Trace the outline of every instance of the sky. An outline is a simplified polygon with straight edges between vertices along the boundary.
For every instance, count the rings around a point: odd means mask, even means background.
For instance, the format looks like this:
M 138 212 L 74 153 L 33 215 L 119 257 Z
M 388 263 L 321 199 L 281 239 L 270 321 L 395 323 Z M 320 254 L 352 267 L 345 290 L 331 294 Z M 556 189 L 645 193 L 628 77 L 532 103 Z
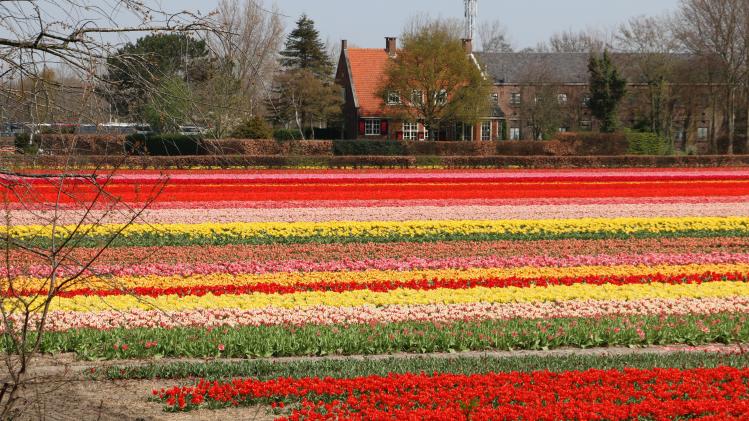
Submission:
M 535 46 L 539 42 L 547 40 L 554 33 L 570 29 L 576 30 L 589 29 L 603 30 L 616 27 L 631 17 L 641 15 L 656 15 L 675 10 L 680 0 L 479 0 L 479 21 L 499 19 L 507 28 L 514 47 L 518 49 Z M 463 18 L 464 2 L 460 0 L 275 0 L 285 18 L 287 29 L 291 28 L 300 14 L 306 13 L 314 20 L 323 38 L 332 43 L 337 43 L 344 39 L 357 46 L 378 48 L 384 45 L 384 36 L 398 36 L 411 17 L 425 13 L 432 17 Z M 161 0 L 164 5 L 206 12 L 215 7 L 219 0 Z M 273 0 L 265 0 L 266 5 L 271 5 Z

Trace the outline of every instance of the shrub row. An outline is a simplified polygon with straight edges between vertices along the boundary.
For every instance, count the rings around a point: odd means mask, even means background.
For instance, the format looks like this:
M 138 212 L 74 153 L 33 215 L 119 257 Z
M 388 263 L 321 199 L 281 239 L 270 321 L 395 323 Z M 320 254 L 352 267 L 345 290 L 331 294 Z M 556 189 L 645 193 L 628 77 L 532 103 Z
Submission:
M 331 156 L 333 149 L 333 142 L 321 140 L 299 141 L 257 140 L 240 139 L 204 139 L 202 146 L 206 155 L 241 155 L 260 156 L 267 155 L 302 156 Z
M 551 142 L 517 141 L 491 142 L 416 142 L 377 140 L 339 140 L 333 142 L 334 149 L 333 153 L 337 156 L 369 156 L 373 155 L 386 156 L 491 156 L 502 155 L 511 156 L 550 155 L 554 154 Z
M 457 157 L 371 156 L 320 156 L 300 157 L 229 155 L 227 156 L 187 156 L 165 157 L 141 156 L 78 156 L 70 158 L 59 156 L 22 156 L 0 157 L 0 165 L 13 167 L 36 168 L 77 168 L 102 167 L 176 169 L 199 168 L 282 168 L 296 167 L 351 168 L 375 167 L 380 168 L 444 167 L 451 168 L 602 168 L 651 167 L 708 167 L 749 166 L 749 156 L 744 155 L 682 156 L 601 156 L 597 157 L 579 156 L 541 156 L 523 157 L 501 156 L 475 157 Z

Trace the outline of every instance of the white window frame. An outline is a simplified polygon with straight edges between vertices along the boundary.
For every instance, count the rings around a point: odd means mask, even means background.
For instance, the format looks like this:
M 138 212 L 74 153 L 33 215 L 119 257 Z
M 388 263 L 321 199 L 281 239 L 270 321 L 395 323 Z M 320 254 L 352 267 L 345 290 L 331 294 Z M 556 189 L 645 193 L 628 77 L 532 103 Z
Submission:
M 522 101 L 522 97 L 521 93 L 519 93 L 515 92 L 517 93 L 512 93 L 510 99 L 510 104 L 513 105 L 521 105 Z
M 568 101 L 568 97 L 566 93 L 559 93 L 557 97 L 558 103 L 561 105 L 566 105 Z
M 492 121 L 490 120 L 486 120 L 481 123 L 481 140 L 484 141 L 491 141 L 492 133 Z
M 704 140 L 708 139 L 709 135 L 709 128 L 705 127 L 698 127 L 697 130 L 697 138 L 700 140 Z
M 520 128 L 518 127 L 510 127 L 509 130 L 509 140 L 513 141 L 520 140 L 521 135 Z
M 395 91 L 388 91 L 387 104 L 388 105 L 392 106 L 401 104 L 401 98 L 399 94 Z
M 411 94 L 411 101 L 412 105 L 422 105 L 424 100 L 424 95 L 423 91 L 414 89 Z
M 403 121 L 403 140 L 407 140 L 414 141 L 419 139 L 419 124 L 411 122 Z
M 372 118 L 368 119 L 365 119 L 365 136 L 381 136 L 381 119 L 377 118 Z
M 559 133 L 564 133 L 568 132 L 568 131 L 567 127 L 559 127 L 558 130 Z
M 496 92 L 491 94 L 491 102 L 495 105 L 499 105 L 499 102 L 500 98 L 499 93 Z

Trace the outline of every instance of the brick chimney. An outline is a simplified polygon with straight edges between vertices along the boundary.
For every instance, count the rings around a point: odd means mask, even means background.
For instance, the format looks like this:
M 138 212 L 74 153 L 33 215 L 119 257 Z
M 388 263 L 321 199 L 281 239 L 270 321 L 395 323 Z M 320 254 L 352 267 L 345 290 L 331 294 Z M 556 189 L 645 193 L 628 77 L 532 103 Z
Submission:
M 389 56 L 394 57 L 397 53 L 397 38 L 393 37 L 386 37 L 386 46 L 385 51 L 387 52 Z
M 466 39 L 462 39 L 462 41 L 463 47 L 467 55 L 468 54 L 472 54 L 473 52 L 473 48 L 472 39 L 468 38 Z
M 343 51 L 347 50 L 347 39 L 346 41 L 345 39 L 341 41 L 341 50 Z

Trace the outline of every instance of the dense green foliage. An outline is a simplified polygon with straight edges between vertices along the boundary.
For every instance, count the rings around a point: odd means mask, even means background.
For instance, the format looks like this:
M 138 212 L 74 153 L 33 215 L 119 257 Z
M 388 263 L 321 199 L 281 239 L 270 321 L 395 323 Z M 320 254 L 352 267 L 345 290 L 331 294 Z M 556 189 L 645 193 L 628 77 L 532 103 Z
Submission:
M 280 52 L 281 57 L 280 62 L 285 68 L 294 69 L 304 69 L 312 71 L 317 77 L 329 77 L 333 71 L 333 64 L 325 50 L 325 44 L 321 41 L 319 32 L 315 27 L 314 21 L 304 14 L 297 20 L 295 29 L 288 35 L 284 50 Z
M 27 133 L 20 133 L 15 135 L 14 142 L 14 146 L 16 150 L 24 154 L 29 155 L 37 155 L 39 147 L 37 143 L 30 143 L 31 136 Z
M 627 82 L 612 61 L 609 52 L 605 51 L 600 58 L 595 55 L 591 55 L 589 62 L 590 82 L 590 90 L 591 94 L 589 105 L 591 112 L 601 123 L 601 131 L 607 133 L 614 132 L 617 128 L 619 124 L 617 110 L 620 103 L 626 93 L 626 88 Z
M 242 139 L 271 139 L 273 136 L 273 131 L 269 124 L 262 118 L 258 116 L 253 116 L 243 122 L 232 131 L 230 135 L 231 138 Z
M 305 137 L 303 135 L 299 130 L 291 129 L 276 129 L 273 133 L 273 139 L 280 141 L 286 141 L 299 140 Z
M 628 131 L 626 135 L 629 145 L 628 153 L 638 155 L 669 155 L 673 153 L 673 148 L 668 139 L 661 135 L 649 132 L 638 132 Z
M 303 14 L 296 23 L 296 27 L 288 36 L 284 50 L 280 54 L 280 63 L 284 70 L 275 77 L 273 93 L 268 100 L 268 109 L 272 112 L 274 122 L 280 125 L 292 124 L 302 134 L 295 139 L 306 139 L 306 130 L 313 127 L 318 122 L 328 120 L 340 114 L 342 101 L 339 88 L 333 81 L 333 63 L 328 54 L 313 21 Z M 314 138 L 315 131 L 311 131 L 309 138 Z
M 154 98 L 164 97 L 153 90 L 165 79 L 177 76 L 191 80 L 204 80 L 207 76 L 207 64 L 205 59 L 208 55 L 208 49 L 205 42 L 184 34 L 155 34 L 141 37 L 134 43 L 128 43 L 115 54 L 107 59 L 107 77 L 116 88 L 107 98 L 116 114 L 122 116 L 139 115 L 146 104 Z
M 483 117 L 489 114 L 492 105 L 490 100 L 491 86 L 472 57 L 467 54 L 462 42 L 448 22 L 434 21 L 422 25 L 403 35 L 403 46 L 388 64 L 377 95 L 387 102 L 394 93 L 400 97 L 400 101 L 388 105 L 386 112 L 393 118 L 409 121 L 421 121 L 429 132 L 438 132 L 441 125 L 458 122 L 473 124 Z

